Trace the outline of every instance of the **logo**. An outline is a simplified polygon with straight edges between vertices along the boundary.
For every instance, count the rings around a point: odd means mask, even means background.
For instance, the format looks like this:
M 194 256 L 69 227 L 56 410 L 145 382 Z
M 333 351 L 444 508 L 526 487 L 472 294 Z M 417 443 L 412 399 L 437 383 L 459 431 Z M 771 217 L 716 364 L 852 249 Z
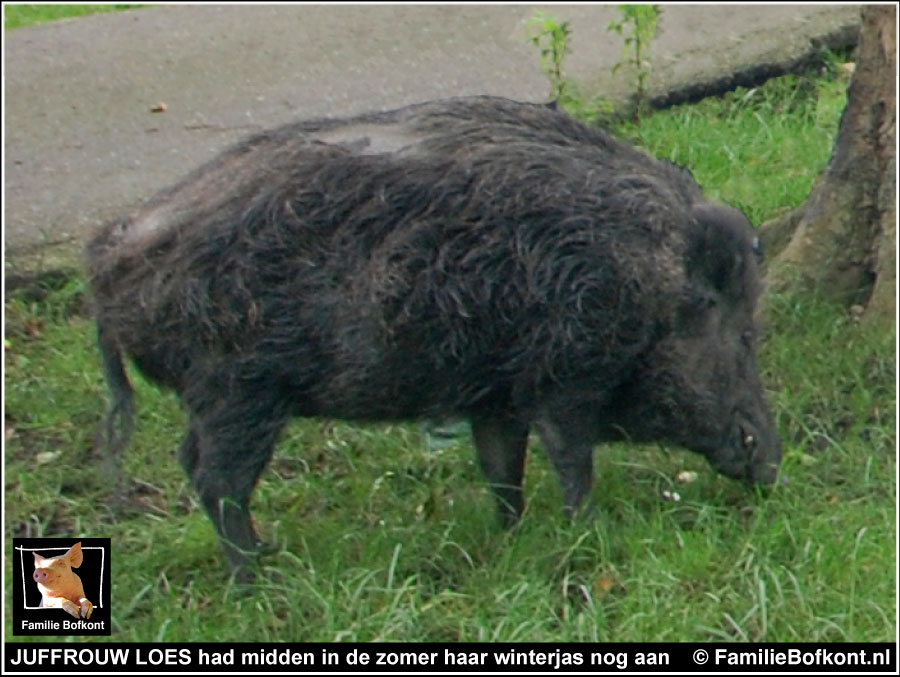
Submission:
M 13 538 L 13 635 L 51 635 L 56 636 L 79 635 L 111 635 L 109 602 L 110 598 L 110 538 Z

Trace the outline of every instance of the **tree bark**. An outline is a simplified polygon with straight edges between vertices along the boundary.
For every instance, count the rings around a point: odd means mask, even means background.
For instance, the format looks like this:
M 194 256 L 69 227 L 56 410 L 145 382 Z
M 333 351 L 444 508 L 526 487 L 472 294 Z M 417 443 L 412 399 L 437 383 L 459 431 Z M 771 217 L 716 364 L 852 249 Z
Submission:
M 816 289 L 844 304 L 864 306 L 866 319 L 895 319 L 896 264 L 896 8 L 892 5 L 868 5 L 863 7 L 857 64 L 849 86 L 848 103 L 843 113 L 831 160 L 825 172 L 817 181 L 804 204 L 785 216 L 762 225 L 760 232 L 770 258 L 767 275 L 770 291 L 805 291 Z

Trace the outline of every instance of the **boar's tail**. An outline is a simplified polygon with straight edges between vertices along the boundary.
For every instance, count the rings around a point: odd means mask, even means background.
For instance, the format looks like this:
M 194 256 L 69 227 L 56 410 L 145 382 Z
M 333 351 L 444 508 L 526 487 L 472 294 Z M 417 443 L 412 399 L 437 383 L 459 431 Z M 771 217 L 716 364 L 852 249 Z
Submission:
M 103 372 L 112 397 L 111 405 L 105 419 L 102 434 L 106 454 L 109 460 L 115 463 L 121 452 L 127 445 L 134 427 L 134 402 L 133 389 L 125 371 L 122 354 L 118 344 L 105 328 L 102 323 L 98 323 L 98 342 L 102 360 Z

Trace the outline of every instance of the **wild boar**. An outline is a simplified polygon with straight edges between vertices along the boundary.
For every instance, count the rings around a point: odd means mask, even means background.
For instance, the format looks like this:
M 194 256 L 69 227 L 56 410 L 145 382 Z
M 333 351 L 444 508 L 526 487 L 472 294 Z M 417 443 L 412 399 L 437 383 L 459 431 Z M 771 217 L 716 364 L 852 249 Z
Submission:
M 57 607 L 63 609 L 75 618 L 90 618 L 93 611 L 93 604 L 86 598 L 81 579 L 72 569 L 81 567 L 83 560 L 83 555 L 79 541 L 63 555 L 54 557 L 45 557 L 35 552 L 33 577 L 42 595 L 41 607 Z
M 177 393 L 190 418 L 179 456 L 217 530 L 232 566 L 240 569 L 261 545 L 250 519 L 249 498 L 287 419 L 296 416 L 371 421 L 469 419 L 479 460 L 507 524 L 515 521 L 523 509 L 522 482 L 528 432 L 535 427 L 563 485 L 566 510 L 574 512 L 592 488 L 592 447 L 606 440 L 668 441 L 701 453 L 723 474 L 763 484 L 773 483 L 782 453 L 756 365 L 755 306 L 760 287 L 752 225 L 737 209 L 707 201 L 687 169 L 658 160 L 551 107 L 487 97 L 441 100 L 344 119 L 302 121 L 256 135 L 236 145 L 95 236 L 86 248 L 102 355 L 114 402 L 108 421 L 110 445 L 123 447 L 132 426 L 132 392 L 122 364 L 127 355 L 148 379 Z

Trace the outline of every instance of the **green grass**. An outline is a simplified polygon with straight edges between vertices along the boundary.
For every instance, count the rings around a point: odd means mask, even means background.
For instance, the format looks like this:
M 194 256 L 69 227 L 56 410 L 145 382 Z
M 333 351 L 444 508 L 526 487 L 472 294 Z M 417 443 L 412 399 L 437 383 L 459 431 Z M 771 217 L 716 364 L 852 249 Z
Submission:
M 66 18 L 72 18 L 94 14 L 132 9 L 147 6 L 138 4 L 116 4 L 102 5 L 80 4 L 4 4 L 4 28 L 10 29 L 39 24 Z
M 263 536 L 279 548 L 265 563 L 267 573 L 249 596 L 229 583 L 212 529 L 174 457 L 185 422 L 175 399 L 135 377 L 139 406 L 139 428 L 125 459 L 126 473 L 141 482 L 130 509 L 116 514 L 105 504 L 110 495 L 92 452 L 92 440 L 106 403 L 91 324 L 83 311 L 83 282 L 77 278 L 48 282 L 49 292 L 18 291 L 6 304 L 6 535 L 109 536 L 113 544 L 113 640 L 143 641 L 368 640 L 434 641 L 892 641 L 895 636 L 896 383 L 893 331 L 854 323 L 845 311 L 816 298 L 772 297 L 760 361 L 785 448 L 784 471 L 791 481 L 766 498 L 715 474 L 701 457 L 673 448 L 612 445 L 596 450 L 595 520 L 567 523 L 561 516 L 560 488 L 543 452 L 534 444 L 526 473 L 527 511 L 521 526 L 505 533 L 495 525 L 492 501 L 481 479 L 469 440 L 429 454 L 417 426 L 356 426 L 328 421 L 294 421 L 254 496 L 254 508 Z M 842 104 L 840 83 L 818 79 L 800 114 L 784 100 L 795 90 L 780 80 L 750 95 L 744 92 L 648 116 L 639 129 L 621 128 L 658 153 L 690 166 L 709 193 L 740 204 L 759 219 L 802 201 L 810 184 L 827 163 Z M 698 472 L 697 481 L 680 485 L 675 478 L 683 468 Z M 677 490 L 683 499 L 675 504 L 660 497 L 663 489 Z

